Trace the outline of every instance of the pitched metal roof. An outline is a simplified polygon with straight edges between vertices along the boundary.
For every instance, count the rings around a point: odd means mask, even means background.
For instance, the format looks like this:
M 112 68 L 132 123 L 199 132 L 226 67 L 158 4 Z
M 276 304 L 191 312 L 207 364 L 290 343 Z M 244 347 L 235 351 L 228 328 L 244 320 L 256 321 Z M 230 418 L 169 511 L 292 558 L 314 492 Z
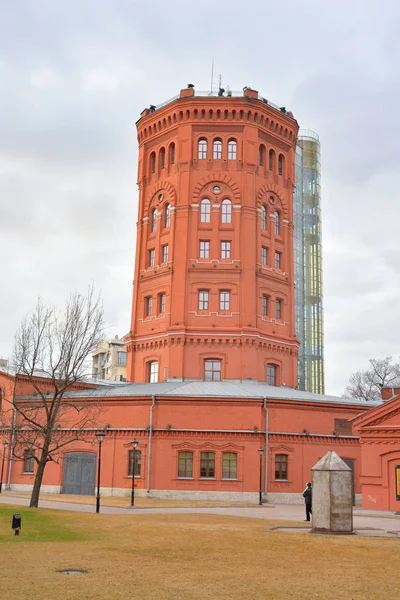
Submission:
M 347 398 L 311 393 L 284 386 L 271 386 L 263 382 L 244 380 L 227 380 L 220 382 L 209 382 L 198 380 L 180 380 L 176 379 L 158 383 L 124 383 L 114 387 L 106 387 L 102 386 L 94 389 L 77 391 L 68 393 L 68 397 L 150 397 L 154 394 L 158 397 L 199 397 L 260 399 L 261 398 L 313 402 L 331 404 L 357 405 L 373 407 L 378 406 L 381 402 L 373 401 L 363 401 L 353 398 Z

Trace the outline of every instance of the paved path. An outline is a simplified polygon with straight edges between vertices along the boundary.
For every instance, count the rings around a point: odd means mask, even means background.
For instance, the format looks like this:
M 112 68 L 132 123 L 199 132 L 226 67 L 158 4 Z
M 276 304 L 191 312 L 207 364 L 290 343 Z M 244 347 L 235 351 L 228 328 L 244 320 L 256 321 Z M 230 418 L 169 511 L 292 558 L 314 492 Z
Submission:
M 250 507 L 246 506 L 208 507 L 192 507 L 126 508 L 107 506 L 101 506 L 101 513 L 110 515 L 117 514 L 131 515 L 144 514 L 206 514 L 253 518 L 259 518 L 269 520 L 279 520 L 303 522 L 304 518 L 304 506 L 300 505 L 266 504 L 267 505 Z M 385 511 L 367 511 L 360 509 L 354 509 L 354 527 L 362 529 L 377 529 L 387 531 L 400 531 L 400 516 L 395 516 L 393 512 Z M 91 513 L 95 512 L 95 501 L 93 497 L 93 505 L 80 503 L 45 500 L 40 500 L 40 507 L 43 508 Z M 13 496 L 9 492 L 0 496 L 0 504 L 11 504 L 17 506 L 27 506 L 29 502 L 28 498 Z

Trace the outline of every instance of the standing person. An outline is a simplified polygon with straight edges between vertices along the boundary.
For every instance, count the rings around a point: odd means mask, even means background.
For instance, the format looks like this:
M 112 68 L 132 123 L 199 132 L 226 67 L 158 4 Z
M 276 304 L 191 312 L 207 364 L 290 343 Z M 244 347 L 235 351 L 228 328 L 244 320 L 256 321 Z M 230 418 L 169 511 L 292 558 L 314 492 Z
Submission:
M 312 484 L 308 481 L 306 488 L 303 493 L 303 496 L 305 500 L 306 516 L 305 522 L 306 521 L 310 522 L 310 516 L 312 513 Z

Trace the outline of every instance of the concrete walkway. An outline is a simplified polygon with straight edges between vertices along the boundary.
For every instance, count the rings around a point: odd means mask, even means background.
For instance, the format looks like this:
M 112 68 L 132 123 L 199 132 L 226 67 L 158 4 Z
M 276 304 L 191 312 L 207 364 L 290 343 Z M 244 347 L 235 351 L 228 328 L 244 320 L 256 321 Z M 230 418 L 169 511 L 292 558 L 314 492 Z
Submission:
M 193 507 L 126 508 L 107 506 L 101 506 L 101 513 L 110 515 L 119 514 L 129 515 L 170 514 L 204 514 L 264 519 L 266 520 L 303 522 L 305 514 L 304 505 L 265 504 L 265 505 L 251 507 L 247 506 Z M 400 533 L 400 516 L 395 516 L 393 512 L 385 511 L 366 511 L 362 509 L 354 509 L 354 529 L 370 530 L 373 536 L 373 529 L 377 530 L 377 534 L 391 531 Z M 89 513 L 95 513 L 95 499 L 93 496 L 93 505 L 87 504 L 46 500 L 40 500 L 40 507 L 49 509 L 73 511 Z M 16 506 L 28 506 L 30 499 L 13 496 L 11 491 L 0 495 L 0 504 L 8 504 Z

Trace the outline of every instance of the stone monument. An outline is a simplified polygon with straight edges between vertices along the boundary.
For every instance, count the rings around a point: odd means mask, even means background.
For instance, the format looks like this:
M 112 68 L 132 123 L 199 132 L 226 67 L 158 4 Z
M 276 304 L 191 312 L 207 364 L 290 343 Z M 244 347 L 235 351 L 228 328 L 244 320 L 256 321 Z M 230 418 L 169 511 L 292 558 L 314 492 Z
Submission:
M 312 469 L 312 533 L 351 534 L 353 531 L 352 490 L 352 471 L 338 455 L 335 451 L 329 451 Z

